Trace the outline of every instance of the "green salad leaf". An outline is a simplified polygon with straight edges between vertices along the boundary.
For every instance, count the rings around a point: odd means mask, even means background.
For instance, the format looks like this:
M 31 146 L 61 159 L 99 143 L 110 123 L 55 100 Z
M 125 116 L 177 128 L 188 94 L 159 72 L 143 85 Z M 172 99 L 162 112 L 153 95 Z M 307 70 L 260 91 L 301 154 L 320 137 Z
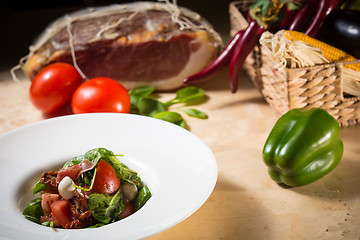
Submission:
M 130 169 L 124 164 L 118 160 L 117 156 L 119 156 L 120 155 L 116 155 L 111 151 L 104 148 L 95 148 L 85 153 L 84 157 L 89 160 L 95 164 L 101 159 L 102 159 L 110 164 L 114 169 L 120 179 L 131 183 L 136 183 L 140 182 L 140 178 L 137 172 L 134 171 Z
M 66 162 L 63 166 L 63 169 L 65 169 L 74 165 L 80 164 L 84 159 L 84 157 L 82 154 L 81 156 L 73 157 L 70 161 Z
M 88 151 L 84 154 L 84 158 L 89 160 L 90 161 L 94 164 L 97 164 L 100 159 L 106 160 L 103 158 L 107 158 L 110 156 L 115 156 L 115 154 L 111 151 L 107 149 L 103 148 L 96 148 Z
M 23 214 L 25 217 L 27 219 L 36 223 L 40 223 L 40 217 L 44 215 L 43 208 L 42 210 L 41 203 L 42 199 L 40 198 L 36 198 L 34 199 L 28 203 L 27 207 L 23 210 Z
M 115 221 L 118 216 L 125 210 L 125 203 L 122 196 L 121 190 L 119 190 L 113 195 L 97 193 L 95 192 L 89 195 L 89 199 L 88 202 L 90 210 L 92 214 L 96 219 L 102 223 L 108 224 L 109 223 Z
M 145 184 L 140 190 L 137 196 L 134 201 L 134 210 L 137 211 L 150 199 L 152 195 L 148 187 Z
M 44 190 L 48 188 L 43 182 L 39 181 L 38 181 L 33 190 L 33 194 L 35 194 Z
M 136 185 L 137 187 L 141 180 L 138 173 L 130 169 L 124 164 L 116 158 L 123 155 L 116 155 L 111 151 L 105 148 L 95 148 L 88 151 L 83 155 L 72 159 L 63 166 L 73 166 L 71 165 L 77 162 L 80 163 L 84 159 L 90 160 L 93 164 L 97 164 L 100 159 L 102 159 L 110 164 L 114 169 L 120 179 Z M 88 185 L 91 185 L 92 181 L 94 177 L 94 171 L 87 171 L 80 176 L 81 180 Z
M 87 228 L 97 228 L 101 227 L 105 225 L 104 223 L 98 223 L 94 225 Z

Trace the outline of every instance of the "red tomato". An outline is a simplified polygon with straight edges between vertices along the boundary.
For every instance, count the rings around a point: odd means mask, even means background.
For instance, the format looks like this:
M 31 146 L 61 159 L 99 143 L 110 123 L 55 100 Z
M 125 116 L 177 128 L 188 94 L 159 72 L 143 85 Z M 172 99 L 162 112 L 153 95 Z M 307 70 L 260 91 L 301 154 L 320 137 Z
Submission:
M 71 100 L 72 96 L 76 89 L 82 82 L 82 78 L 76 69 L 72 65 L 65 63 L 55 63 L 49 65 L 40 71 L 34 78 L 31 85 L 30 90 L 30 99 L 32 103 L 37 109 L 46 114 L 54 113 L 61 109 L 65 104 Z
M 59 226 L 61 226 L 65 228 L 66 224 L 67 224 L 71 222 L 71 215 L 70 204 L 68 200 L 66 200 L 62 199 L 62 200 L 55 201 L 55 202 L 51 204 L 51 209 L 54 219 L 54 223 Z
M 72 110 L 74 114 L 83 113 L 104 112 L 108 112 L 129 113 L 131 105 L 130 101 L 130 97 L 128 92 L 126 88 L 120 83 L 113 79 L 104 77 L 97 77 L 89 80 L 81 84 L 74 94 L 72 100 Z
M 47 193 L 45 193 L 41 195 L 42 198 L 41 205 L 45 215 L 49 215 L 51 212 L 51 206 L 53 203 L 57 201 L 61 198 L 59 194 Z
M 117 175 L 115 171 L 111 165 L 105 161 L 101 159 L 98 164 L 98 165 L 94 182 L 92 190 L 99 193 L 111 194 L 116 192 L 120 187 L 120 180 Z
M 132 215 L 134 211 L 134 207 L 132 202 L 126 198 L 124 198 L 125 206 L 125 210 L 119 215 L 121 218 L 125 218 L 131 215 L 131 213 Z

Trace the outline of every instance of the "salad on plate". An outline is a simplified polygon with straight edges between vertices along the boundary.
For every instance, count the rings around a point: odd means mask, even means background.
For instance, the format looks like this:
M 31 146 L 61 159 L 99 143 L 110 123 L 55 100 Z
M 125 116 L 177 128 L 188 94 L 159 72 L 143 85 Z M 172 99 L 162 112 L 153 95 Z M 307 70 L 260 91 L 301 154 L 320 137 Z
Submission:
M 124 164 L 118 160 L 119 155 L 114 154 L 113 152 L 104 148 L 96 148 L 88 151 L 83 155 L 75 157 L 65 163 L 61 169 L 57 171 L 48 171 L 43 173 L 33 190 L 35 198 L 29 202 L 23 212 L 26 219 L 45 226 L 56 228 L 74 229 L 100 227 L 120 220 L 129 216 L 140 209 L 151 198 L 151 193 L 147 185 L 143 183 L 138 173 L 130 169 Z

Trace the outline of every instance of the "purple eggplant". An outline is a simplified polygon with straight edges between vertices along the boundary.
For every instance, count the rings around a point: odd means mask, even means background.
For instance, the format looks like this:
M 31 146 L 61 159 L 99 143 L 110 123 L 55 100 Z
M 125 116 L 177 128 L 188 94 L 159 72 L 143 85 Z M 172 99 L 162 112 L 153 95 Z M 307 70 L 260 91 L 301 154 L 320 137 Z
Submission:
M 339 10 L 338 9 L 330 13 L 326 19 L 323 25 L 320 29 L 318 33 L 315 37 L 320 40 L 340 49 L 352 55 L 357 58 L 360 58 L 360 11 L 354 10 Z

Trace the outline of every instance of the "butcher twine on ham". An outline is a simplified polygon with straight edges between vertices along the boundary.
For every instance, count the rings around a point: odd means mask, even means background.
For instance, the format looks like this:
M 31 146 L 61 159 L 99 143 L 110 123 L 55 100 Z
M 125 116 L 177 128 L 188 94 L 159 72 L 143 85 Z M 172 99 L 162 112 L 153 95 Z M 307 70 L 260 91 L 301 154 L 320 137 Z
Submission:
M 82 10 L 65 16 L 57 20 L 49 26 L 35 43 L 31 46 L 29 55 L 25 57 L 26 61 L 19 64 L 31 80 L 43 68 L 49 64 L 56 62 L 66 62 L 74 65 L 85 79 L 97 77 L 108 77 L 118 80 L 128 89 L 144 85 L 151 85 L 160 90 L 171 90 L 183 86 L 183 79 L 201 70 L 208 65 L 218 53 L 223 44 L 220 36 L 205 19 L 198 14 L 190 10 L 165 1 L 165 3 L 155 2 L 137 2 Z

